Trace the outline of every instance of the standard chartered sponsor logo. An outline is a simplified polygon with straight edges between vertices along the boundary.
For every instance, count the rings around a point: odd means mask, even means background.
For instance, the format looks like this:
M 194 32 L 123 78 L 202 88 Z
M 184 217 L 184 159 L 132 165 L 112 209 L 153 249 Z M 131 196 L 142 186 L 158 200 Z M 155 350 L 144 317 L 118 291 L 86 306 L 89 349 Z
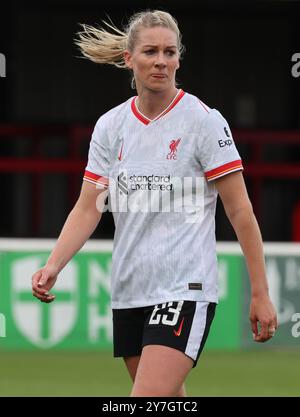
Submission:
M 131 191 L 142 190 L 148 190 L 173 191 L 173 184 L 171 181 L 171 175 L 155 175 L 133 175 L 129 176 L 128 180 Z
M 118 176 L 117 178 L 117 182 L 119 189 L 119 193 L 122 194 L 122 193 L 127 195 L 128 194 L 128 190 L 127 177 L 125 172 L 121 172 Z
M 173 177 L 169 174 L 163 175 L 158 175 L 152 174 L 146 175 L 128 174 L 127 170 L 123 170 L 118 174 L 116 182 L 113 178 L 109 178 L 109 198 L 106 204 L 102 205 L 101 198 L 97 204 L 98 209 L 102 211 L 145 213 L 156 212 L 171 213 L 169 212 L 184 213 L 185 222 L 192 223 L 198 223 L 202 222 L 204 214 L 204 177 L 198 177 L 194 178 L 190 177 Z

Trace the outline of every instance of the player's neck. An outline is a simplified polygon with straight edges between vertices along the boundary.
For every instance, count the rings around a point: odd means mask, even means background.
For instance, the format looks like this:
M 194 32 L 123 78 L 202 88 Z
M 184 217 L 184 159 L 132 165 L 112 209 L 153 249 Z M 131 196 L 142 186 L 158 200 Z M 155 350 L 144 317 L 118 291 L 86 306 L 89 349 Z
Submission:
M 160 92 L 155 92 L 147 90 L 143 90 L 142 92 L 138 94 L 136 105 L 139 111 L 150 120 L 153 120 L 165 110 L 171 103 L 174 99 L 178 93 L 178 88 L 174 87 L 175 88 L 167 92 L 166 91 Z

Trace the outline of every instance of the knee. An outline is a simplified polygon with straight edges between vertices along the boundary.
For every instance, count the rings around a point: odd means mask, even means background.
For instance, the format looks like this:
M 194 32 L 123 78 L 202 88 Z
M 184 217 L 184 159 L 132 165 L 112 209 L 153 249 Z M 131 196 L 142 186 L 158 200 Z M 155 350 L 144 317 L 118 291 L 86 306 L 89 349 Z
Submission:
M 160 385 L 150 386 L 146 384 L 144 385 L 140 385 L 134 384 L 130 397 L 183 397 L 185 396 L 185 392 L 184 387 L 176 388 L 169 387 L 165 385 Z

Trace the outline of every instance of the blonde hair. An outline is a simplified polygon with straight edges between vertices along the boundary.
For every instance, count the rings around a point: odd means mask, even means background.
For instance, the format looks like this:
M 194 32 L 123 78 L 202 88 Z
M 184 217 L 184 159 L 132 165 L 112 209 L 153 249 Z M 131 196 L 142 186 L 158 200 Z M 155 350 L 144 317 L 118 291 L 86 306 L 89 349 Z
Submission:
M 123 54 L 126 49 L 132 52 L 136 44 L 139 32 L 141 28 L 150 28 L 160 26 L 170 29 L 177 35 L 177 45 L 180 59 L 183 52 L 184 48 L 181 42 L 181 36 L 176 19 L 166 12 L 158 10 L 138 12 L 129 19 L 128 25 L 123 32 L 112 23 L 102 21 L 111 31 L 106 30 L 101 27 L 97 28 L 86 24 L 82 24 L 83 31 L 78 32 L 79 39 L 75 40 L 76 45 L 80 48 L 82 54 L 87 58 L 96 63 L 103 64 L 110 64 L 120 68 L 127 68 L 124 59 Z

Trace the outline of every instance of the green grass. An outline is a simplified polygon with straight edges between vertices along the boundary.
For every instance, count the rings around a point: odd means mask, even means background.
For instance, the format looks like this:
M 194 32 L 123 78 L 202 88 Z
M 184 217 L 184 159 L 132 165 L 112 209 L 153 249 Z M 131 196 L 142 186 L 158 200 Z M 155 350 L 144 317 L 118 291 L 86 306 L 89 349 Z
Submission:
M 128 396 L 131 388 L 131 382 L 124 365 L 122 359 L 113 359 L 111 353 L 38 352 L 16 353 L 0 351 L 0 396 Z M 291 350 L 281 351 L 269 351 L 227 352 L 208 351 L 202 354 L 197 367 L 192 370 L 186 382 L 187 391 L 189 396 L 300 396 L 300 351 Z

